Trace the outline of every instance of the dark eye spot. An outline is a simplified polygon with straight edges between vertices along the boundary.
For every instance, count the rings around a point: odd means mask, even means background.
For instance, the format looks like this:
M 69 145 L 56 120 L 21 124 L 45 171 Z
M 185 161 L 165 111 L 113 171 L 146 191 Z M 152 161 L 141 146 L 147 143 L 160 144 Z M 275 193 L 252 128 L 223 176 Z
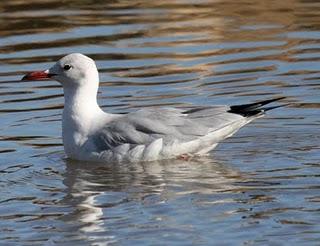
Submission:
M 67 64 L 65 65 L 64 65 L 63 69 L 65 70 L 69 70 L 73 67 L 72 66 Z

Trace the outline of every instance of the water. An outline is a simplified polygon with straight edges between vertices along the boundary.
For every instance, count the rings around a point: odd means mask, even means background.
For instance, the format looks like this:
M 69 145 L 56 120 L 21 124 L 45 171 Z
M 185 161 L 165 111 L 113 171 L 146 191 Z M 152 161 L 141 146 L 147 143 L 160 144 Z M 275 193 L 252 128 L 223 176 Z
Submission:
M 287 245 L 298 244 L 319 245 L 320 235 L 319 215 L 320 192 L 320 156 L 319 152 L 320 134 L 319 64 L 320 56 L 320 3 L 316 1 L 289 0 L 279 1 L 187 1 L 91 1 L 24 1 L 14 0 L 0 2 L 0 113 L 1 117 L 0 160 L 0 245 Z M 28 71 L 46 69 L 59 58 L 71 52 L 82 52 L 95 59 L 101 75 L 99 102 L 105 110 L 115 113 L 131 111 L 144 106 L 161 105 L 181 106 L 186 105 L 239 104 L 285 95 L 292 106 L 272 111 L 267 117 L 257 120 L 217 147 L 210 157 L 191 161 L 172 161 L 115 165 L 83 163 L 66 160 L 63 152 L 60 121 L 63 98 L 61 87 L 53 81 L 31 82 L 19 82 L 20 78 Z

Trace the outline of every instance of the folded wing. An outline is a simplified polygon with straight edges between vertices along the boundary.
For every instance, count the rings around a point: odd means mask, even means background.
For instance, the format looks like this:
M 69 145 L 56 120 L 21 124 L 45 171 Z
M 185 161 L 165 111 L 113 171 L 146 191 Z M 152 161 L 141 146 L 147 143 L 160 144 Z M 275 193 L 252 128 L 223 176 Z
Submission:
M 164 144 L 189 142 L 198 139 L 246 118 L 240 115 L 228 112 L 231 107 L 223 106 L 217 106 L 213 107 L 200 107 L 187 110 L 172 108 L 148 108 L 139 110 L 135 112 L 129 113 L 117 118 L 104 127 L 94 138 L 97 149 L 102 150 L 111 149 L 123 144 L 129 144 L 133 146 L 140 145 L 147 145 L 158 139 L 162 139 Z

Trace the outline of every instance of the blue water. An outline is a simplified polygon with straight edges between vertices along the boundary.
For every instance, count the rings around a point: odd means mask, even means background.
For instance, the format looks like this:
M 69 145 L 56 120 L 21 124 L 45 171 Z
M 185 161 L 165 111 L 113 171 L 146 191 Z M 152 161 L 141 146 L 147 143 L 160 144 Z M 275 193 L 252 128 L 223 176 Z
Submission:
M 182 1 L 70 1 L 63 4 L 59 1 L 13 1 L 0 2 L 0 239 L 1 245 L 299 245 L 318 245 L 320 238 L 319 214 L 320 192 L 319 178 L 320 174 L 320 99 L 319 92 L 320 30 L 319 3 L 311 1 L 286 0 L 282 1 Z M 132 111 L 145 106 L 161 105 L 177 106 L 245 103 L 282 96 L 290 106 L 272 111 L 265 117 L 255 121 L 218 146 L 209 157 L 189 161 L 175 160 L 151 163 L 95 164 L 66 160 L 63 150 L 60 123 L 63 104 L 63 91 L 55 81 L 21 82 L 21 78 L 27 71 L 48 69 L 58 58 L 73 52 L 81 52 L 95 59 L 99 69 L 101 82 L 99 102 L 106 111 L 116 113 Z

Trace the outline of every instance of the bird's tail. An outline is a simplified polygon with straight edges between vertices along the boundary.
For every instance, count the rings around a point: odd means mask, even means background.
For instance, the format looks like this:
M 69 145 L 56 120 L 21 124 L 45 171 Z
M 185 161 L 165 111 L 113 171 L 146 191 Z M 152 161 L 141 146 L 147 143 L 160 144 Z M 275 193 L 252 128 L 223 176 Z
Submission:
M 290 104 L 284 104 L 275 106 L 263 107 L 264 106 L 273 102 L 275 102 L 283 99 L 286 97 L 281 97 L 279 98 L 271 99 L 249 104 L 237 105 L 230 106 L 230 110 L 228 112 L 236 114 L 239 114 L 245 117 L 248 117 L 262 114 L 267 111 L 277 108 L 282 107 L 289 105 Z

